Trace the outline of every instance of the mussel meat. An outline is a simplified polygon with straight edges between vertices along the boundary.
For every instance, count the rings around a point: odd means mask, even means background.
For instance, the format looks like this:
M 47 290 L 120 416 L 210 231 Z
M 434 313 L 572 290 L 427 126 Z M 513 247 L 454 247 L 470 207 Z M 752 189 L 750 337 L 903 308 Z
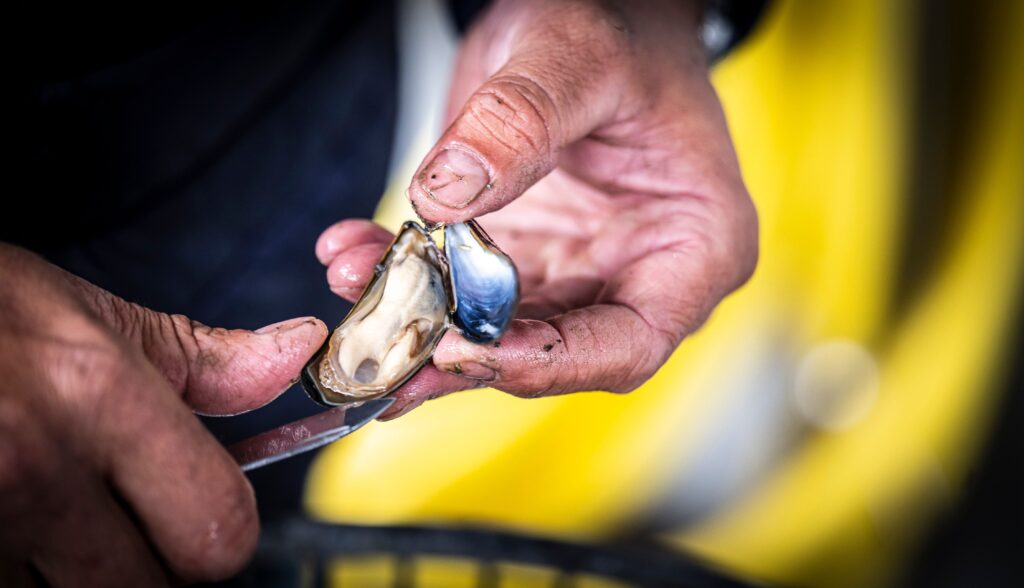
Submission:
M 445 226 L 445 255 L 441 254 L 428 232 L 418 224 L 410 221 L 406 223 L 378 265 L 374 276 L 352 309 L 321 349 L 307 364 L 301 375 L 303 387 L 314 401 L 331 406 L 354 403 L 387 395 L 398 388 L 427 363 L 445 331 L 454 325 L 468 339 L 478 342 L 492 341 L 502 335 L 514 315 L 518 300 L 518 275 L 512 261 L 497 248 L 475 221 Z

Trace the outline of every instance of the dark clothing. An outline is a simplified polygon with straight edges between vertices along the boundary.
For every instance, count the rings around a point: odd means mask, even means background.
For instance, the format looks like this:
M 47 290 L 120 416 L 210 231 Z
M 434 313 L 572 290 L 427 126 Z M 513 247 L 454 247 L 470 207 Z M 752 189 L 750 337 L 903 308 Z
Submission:
M 114 22 L 94 13 L 58 17 L 55 27 L 30 26 L 38 52 L 22 62 L 14 171 L 19 214 L 5 213 L 0 221 L 0 239 L 28 246 L 58 265 L 125 298 L 157 310 L 183 314 L 216 327 L 253 328 L 295 316 L 313 315 L 333 324 L 345 314 L 346 304 L 330 292 L 313 248 L 320 231 L 339 219 L 371 216 L 384 185 L 396 110 L 396 53 L 394 9 L 390 3 L 340 3 L 314 0 L 269 6 L 246 3 L 201 7 L 205 12 L 143 19 L 146 35 L 121 16 Z M 297 388 L 267 408 L 233 419 L 205 419 L 225 441 L 279 424 L 317 410 Z M 264 513 L 296 507 L 308 459 L 298 458 L 253 474 Z

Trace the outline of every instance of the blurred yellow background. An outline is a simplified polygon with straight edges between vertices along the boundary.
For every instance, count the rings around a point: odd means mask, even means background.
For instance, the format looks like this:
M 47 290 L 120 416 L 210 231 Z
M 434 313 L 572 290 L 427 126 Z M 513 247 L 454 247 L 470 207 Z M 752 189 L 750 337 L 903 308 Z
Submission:
M 395 422 L 379 423 L 321 453 L 308 479 L 306 507 L 325 520 L 364 523 L 474 523 L 575 539 L 602 539 L 624 532 L 651 532 L 743 575 L 794 585 L 869 586 L 898 582 L 900 568 L 938 511 L 954 503 L 998 404 L 1003 368 L 1019 354 L 1006 348 L 1021 291 L 1024 234 L 1024 3 L 966 8 L 984 40 L 967 55 L 951 49 L 934 56 L 922 52 L 922 14 L 928 4 L 859 0 L 774 2 L 752 37 L 713 71 L 761 224 L 761 263 L 751 282 L 725 301 L 700 332 L 685 342 L 652 381 L 628 396 L 592 394 L 524 401 L 493 391 L 466 392 L 432 402 Z M 401 191 L 436 130 L 423 124 L 398 167 L 377 219 L 391 229 L 410 216 Z M 972 87 L 951 90 L 970 99 L 939 110 L 928 98 L 951 93 L 922 74 L 923 63 L 935 71 L 970 69 L 970 75 L 938 76 L 950 84 L 969 79 Z

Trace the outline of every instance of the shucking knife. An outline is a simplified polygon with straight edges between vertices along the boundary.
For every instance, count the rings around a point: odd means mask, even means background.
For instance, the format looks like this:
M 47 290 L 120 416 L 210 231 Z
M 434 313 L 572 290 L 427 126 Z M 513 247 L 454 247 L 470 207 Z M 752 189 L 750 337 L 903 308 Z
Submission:
M 243 471 L 249 471 L 324 446 L 350 434 L 374 419 L 382 413 L 394 402 L 394 398 L 380 398 L 367 401 L 357 406 L 343 406 L 330 409 L 259 434 L 229 446 L 228 451 L 240 465 Z

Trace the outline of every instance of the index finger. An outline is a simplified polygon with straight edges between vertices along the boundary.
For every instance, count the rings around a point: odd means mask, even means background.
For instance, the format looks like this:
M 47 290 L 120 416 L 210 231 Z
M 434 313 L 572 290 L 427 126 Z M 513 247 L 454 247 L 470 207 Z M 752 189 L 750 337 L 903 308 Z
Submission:
M 258 533 L 258 521 L 252 489 L 236 464 L 150 364 L 141 360 L 129 360 L 127 364 L 112 371 L 95 430 L 89 433 L 102 466 L 109 472 L 113 483 L 139 517 L 142 525 L 172 569 L 183 578 L 210 580 L 222 578 L 238 571 L 253 554 Z
M 453 333 L 446 334 L 434 355 L 434 362 L 441 370 L 452 371 L 470 364 L 478 364 L 496 372 L 492 387 L 523 396 L 542 396 L 589 390 L 628 392 L 642 384 L 664 363 L 678 344 L 704 322 L 716 304 L 746 278 L 706 254 L 686 251 L 675 246 L 648 255 L 632 263 L 609 281 L 594 305 L 574 309 L 545 320 L 515 320 L 498 345 L 476 345 Z

